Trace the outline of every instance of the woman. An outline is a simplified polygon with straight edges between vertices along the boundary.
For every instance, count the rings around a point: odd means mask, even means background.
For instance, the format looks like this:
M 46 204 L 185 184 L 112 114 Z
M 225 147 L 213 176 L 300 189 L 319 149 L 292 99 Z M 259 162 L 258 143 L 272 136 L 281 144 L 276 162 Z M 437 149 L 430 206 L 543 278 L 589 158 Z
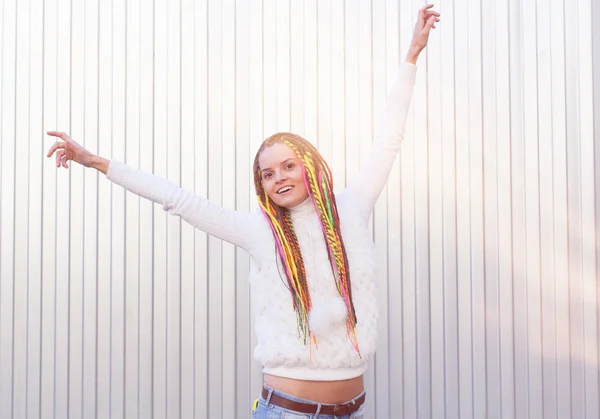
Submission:
M 252 411 L 254 418 L 304 417 L 335 418 L 362 418 L 365 398 L 363 378 L 369 357 L 375 353 L 377 325 L 377 308 L 374 246 L 368 230 L 368 221 L 376 200 L 385 184 L 400 146 L 415 78 L 417 57 L 427 44 L 430 30 L 439 20 L 439 14 L 428 5 L 420 10 L 406 61 L 400 66 L 372 152 L 359 177 L 338 196 L 334 196 L 331 173 L 325 161 L 310 143 L 295 134 L 278 133 L 265 140 L 256 155 L 253 170 L 260 211 L 243 212 L 224 209 L 199 196 L 186 192 L 167 180 L 91 154 L 63 133 L 51 132 L 47 134 L 62 138 L 50 148 L 48 158 L 56 152 L 56 165 L 68 168 L 69 159 L 105 173 L 110 180 L 141 196 L 162 204 L 165 210 L 182 218 L 196 227 L 239 246 L 249 252 L 252 261 L 250 279 L 258 342 L 254 355 L 263 364 L 264 382 L 263 390 Z

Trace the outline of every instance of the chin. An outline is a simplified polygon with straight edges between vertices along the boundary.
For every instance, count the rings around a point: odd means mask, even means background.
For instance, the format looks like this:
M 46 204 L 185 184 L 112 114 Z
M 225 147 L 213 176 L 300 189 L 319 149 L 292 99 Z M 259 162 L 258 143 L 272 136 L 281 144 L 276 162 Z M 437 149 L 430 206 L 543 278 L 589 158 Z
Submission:
M 272 199 L 274 203 L 281 207 L 288 208 L 292 208 L 301 204 L 306 199 L 302 199 L 297 197 L 290 196 L 290 197 L 283 198 L 277 197 L 278 199 L 276 200 Z

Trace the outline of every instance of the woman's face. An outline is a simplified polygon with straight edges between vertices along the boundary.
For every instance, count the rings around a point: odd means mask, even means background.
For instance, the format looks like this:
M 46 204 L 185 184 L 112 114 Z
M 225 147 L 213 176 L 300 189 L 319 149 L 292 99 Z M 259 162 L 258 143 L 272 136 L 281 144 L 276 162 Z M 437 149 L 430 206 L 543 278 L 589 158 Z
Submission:
M 301 162 L 293 151 L 284 142 L 278 142 L 269 147 L 265 148 L 259 155 L 259 166 L 264 189 L 271 200 L 276 204 L 282 207 L 289 208 L 295 207 L 305 201 L 309 196 L 304 183 Z

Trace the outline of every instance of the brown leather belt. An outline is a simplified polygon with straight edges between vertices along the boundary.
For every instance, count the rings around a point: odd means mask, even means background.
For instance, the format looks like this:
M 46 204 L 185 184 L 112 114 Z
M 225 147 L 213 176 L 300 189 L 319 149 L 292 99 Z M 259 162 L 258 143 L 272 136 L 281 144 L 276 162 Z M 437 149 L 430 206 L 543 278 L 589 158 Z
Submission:
M 268 403 L 290 410 L 301 413 L 316 414 L 318 406 L 317 404 L 313 404 L 294 401 L 277 395 L 273 393 Z M 351 414 L 357 411 L 365 401 L 365 394 L 354 401 L 339 405 L 322 405 L 319 414 L 327 415 L 342 416 Z M 263 387 L 262 392 L 262 397 L 267 400 L 269 391 Z

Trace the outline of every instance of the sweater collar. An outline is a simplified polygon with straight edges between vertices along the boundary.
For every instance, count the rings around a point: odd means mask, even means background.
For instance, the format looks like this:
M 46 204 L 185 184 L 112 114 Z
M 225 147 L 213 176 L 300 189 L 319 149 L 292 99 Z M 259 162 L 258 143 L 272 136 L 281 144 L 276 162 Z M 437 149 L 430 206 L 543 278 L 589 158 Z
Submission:
M 313 204 L 310 195 L 307 199 L 298 205 L 297 206 L 288 208 L 291 214 L 295 216 L 300 216 L 313 214 L 315 212 Z

